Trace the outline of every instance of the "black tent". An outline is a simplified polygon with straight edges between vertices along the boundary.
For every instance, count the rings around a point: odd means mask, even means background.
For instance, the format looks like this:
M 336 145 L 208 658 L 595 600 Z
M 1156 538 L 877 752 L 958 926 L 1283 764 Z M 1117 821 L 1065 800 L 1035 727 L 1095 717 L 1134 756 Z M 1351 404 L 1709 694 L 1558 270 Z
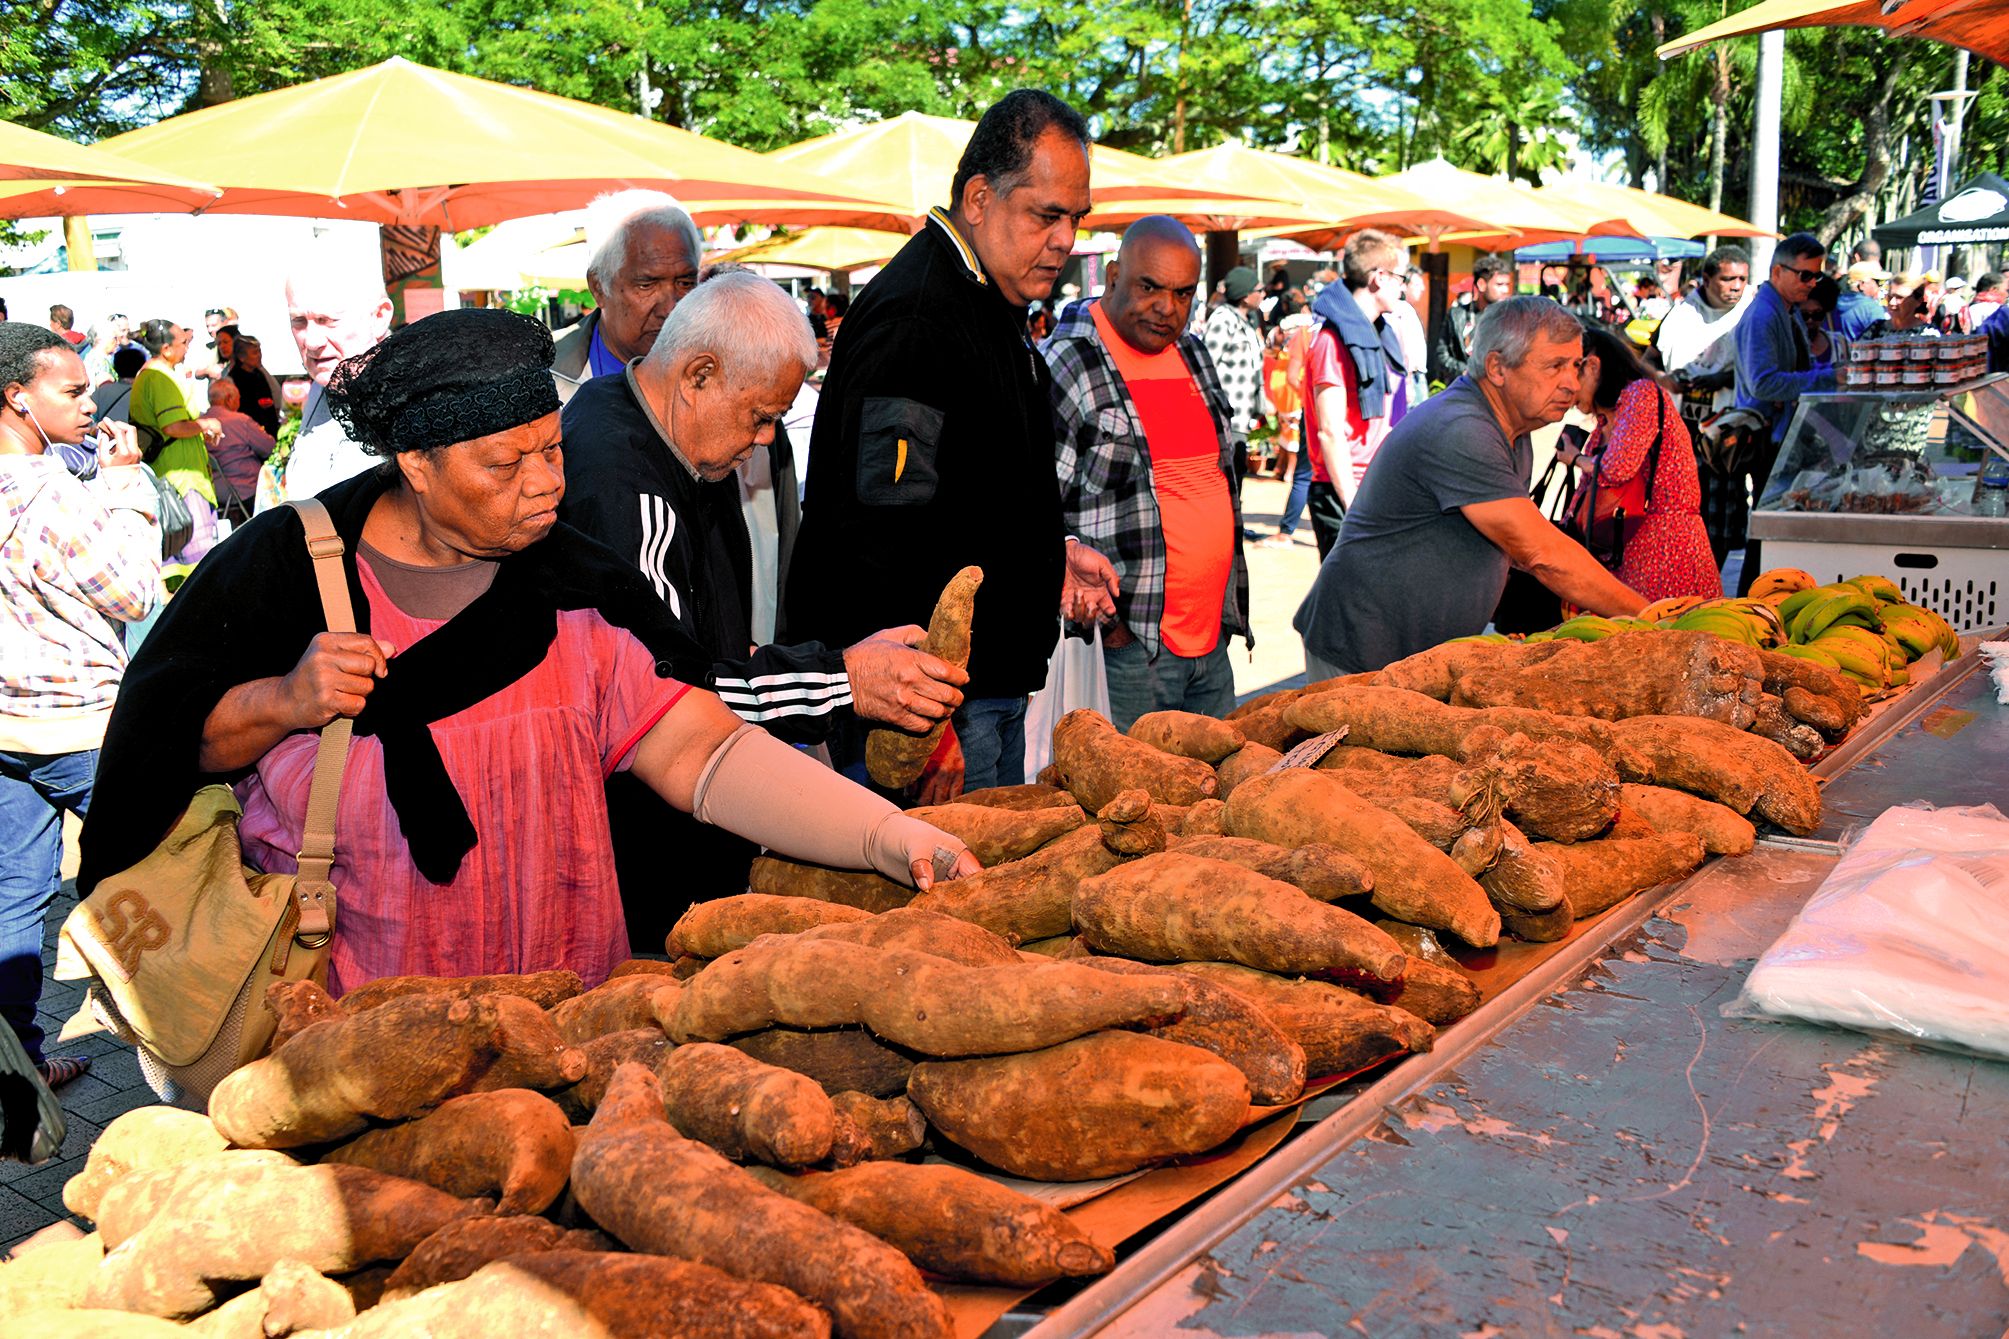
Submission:
M 1884 247 L 1905 247 L 1970 244 L 2009 241 L 2009 184 L 1995 174 L 1981 173 L 1944 201 L 1874 228 L 1872 236 Z

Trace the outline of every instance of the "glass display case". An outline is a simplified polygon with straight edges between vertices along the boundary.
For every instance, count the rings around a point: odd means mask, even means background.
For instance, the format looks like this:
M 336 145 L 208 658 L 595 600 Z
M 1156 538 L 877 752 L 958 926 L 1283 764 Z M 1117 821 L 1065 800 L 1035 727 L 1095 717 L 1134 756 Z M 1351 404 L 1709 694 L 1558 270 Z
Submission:
M 1756 496 L 1749 535 L 1762 541 L 1765 567 L 1802 567 L 1824 583 L 1865 572 L 1890 576 L 1915 601 L 1937 609 L 1962 631 L 1994 631 L 2009 617 L 2009 404 L 2009 374 L 1987 374 L 1954 384 L 1919 387 L 1853 387 L 1801 396 L 1772 472 Z

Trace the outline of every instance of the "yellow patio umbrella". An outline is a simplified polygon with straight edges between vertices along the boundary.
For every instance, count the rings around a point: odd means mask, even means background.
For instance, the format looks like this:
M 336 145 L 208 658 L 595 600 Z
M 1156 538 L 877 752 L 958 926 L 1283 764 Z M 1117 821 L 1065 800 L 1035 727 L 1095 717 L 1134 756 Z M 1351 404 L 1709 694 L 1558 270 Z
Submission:
M 2009 0 L 1762 0 L 1758 4 L 1660 46 L 1656 52 L 1663 61 L 1723 38 L 1776 29 L 1816 26 L 1864 26 L 1880 28 L 1897 35 L 1925 37 L 1962 47 L 2002 65 L 2009 65 Z
M 1526 185 L 1457 168 L 1440 157 L 1377 181 L 1396 186 L 1458 212 L 1487 221 L 1481 229 L 1428 226 L 1417 230 L 1434 247 L 1443 241 L 1455 241 L 1490 249 L 1582 237 L 1601 220 L 1589 212 L 1545 198 Z
M 788 265 L 817 270 L 843 272 L 884 264 L 908 242 L 910 233 L 835 227 L 816 227 L 791 235 L 778 235 L 707 258 L 711 261 L 733 261 L 742 263 Z
M 1591 235 L 1644 237 L 1777 236 L 1746 221 L 1681 200 L 1626 186 L 1583 180 L 1566 180 L 1555 185 L 1537 189 L 1533 194 L 1564 208 L 1605 216 L 1593 226 Z
M 1371 226 L 1478 228 L 1487 226 L 1486 220 L 1443 206 L 1379 179 L 1230 140 L 1211 148 L 1157 160 L 1166 176 L 1217 197 L 1181 206 L 1173 202 L 1138 201 L 1098 208 L 1089 215 L 1088 226 L 1117 227 L 1150 213 L 1169 213 L 1200 229 L 1251 231 L 1298 238 L 1300 229 L 1331 237 Z M 1237 192 L 1254 198 L 1240 203 L 1228 197 Z
M 163 171 L 215 180 L 225 191 L 202 212 L 357 218 L 381 223 L 461 229 L 583 206 L 600 193 L 632 187 L 661 188 L 694 205 L 728 201 L 736 216 L 799 224 L 834 222 L 899 226 L 884 204 L 730 145 L 602 107 L 392 59 L 368 68 L 191 112 L 107 141 L 104 147 Z M 114 212 L 94 203 L 87 212 Z
M 184 176 L 136 162 L 99 147 L 84 145 L 0 120 L 0 217 L 21 217 L 83 212 L 75 209 L 29 209 L 24 206 L 43 197 L 56 200 L 89 192 L 119 192 L 144 203 L 148 210 L 185 210 L 215 199 L 220 192 L 194 176 Z
M 898 205 L 906 231 L 918 231 L 931 207 L 948 204 L 954 172 L 976 123 L 908 111 L 892 119 L 838 132 L 769 152 L 767 160 Z M 1096 144 L 1091 149 L 1091 198 L 1098 206 L 1121 200 L 1188 201 L 1219 193 L 1196 191 L 1164 175 L 1157 161 Z

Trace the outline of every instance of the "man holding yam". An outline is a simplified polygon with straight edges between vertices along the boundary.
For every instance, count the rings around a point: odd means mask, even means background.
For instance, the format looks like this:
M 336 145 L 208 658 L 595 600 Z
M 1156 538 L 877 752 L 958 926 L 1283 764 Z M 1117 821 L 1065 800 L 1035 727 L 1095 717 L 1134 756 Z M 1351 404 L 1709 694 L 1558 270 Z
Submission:
M 1334 547 L 1293 621 L 1306 643 L 1307 673 L 1312 680 L 1372 670 L 1450 639 L 1482 632 L 1496 607 L 1510 568 L 1527 571 L 1567 602 L 1606 617 L 1635 614 L 1647 603 L 1544 517 L 1529 495 L 1532 469 L 1531 431 L 1560 420 L 1576 399 L 1583 351 L 1582 327 L 1572 315 L 1550 299 L 1525 295 L 1490 304 L 1475 327 L 1470 368 L 1442 392 L 1411 413 L 1388 436 L 1363 480 Z

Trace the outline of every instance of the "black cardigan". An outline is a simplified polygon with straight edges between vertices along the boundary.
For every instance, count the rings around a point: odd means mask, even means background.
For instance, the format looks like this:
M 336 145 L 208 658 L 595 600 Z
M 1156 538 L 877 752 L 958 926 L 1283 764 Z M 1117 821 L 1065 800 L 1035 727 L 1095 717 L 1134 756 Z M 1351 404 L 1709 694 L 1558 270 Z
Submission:
M 292 671 L 314 635 L 327 630 L 299 515 L 287 506 L 254 517 L 208 555 L 174 597 L 128 668 L 102 747 L 93 800 L 81 839 L 80 893 L 141 860 L 166 835 L 200 785 L 235 778 L 202 773 L 198 763 L 202 727 L 229 688 Z M 478 838 L 431 739 L 429 724 L 491 696 L 540 664 L 555 637 L 557 612 L 589 608 L 636 635 L 656 657 L 658 674 L 700 684 L 710 659 L 676 624 L 639 573 L 610 550 L 561 523 L 543 540 L 502 560 L 490 590 L 418 644 L 397 654 L 356 721 L 356 732 L 382 739 L 389 795 L 421 872 L 435 883 L 448 883 Z M 344 559 L 358 630 L 369 631 L 369 611 L 354 561 L 364 522 L 392 480 L 372 470 L 320 493 L 346 549 Z

